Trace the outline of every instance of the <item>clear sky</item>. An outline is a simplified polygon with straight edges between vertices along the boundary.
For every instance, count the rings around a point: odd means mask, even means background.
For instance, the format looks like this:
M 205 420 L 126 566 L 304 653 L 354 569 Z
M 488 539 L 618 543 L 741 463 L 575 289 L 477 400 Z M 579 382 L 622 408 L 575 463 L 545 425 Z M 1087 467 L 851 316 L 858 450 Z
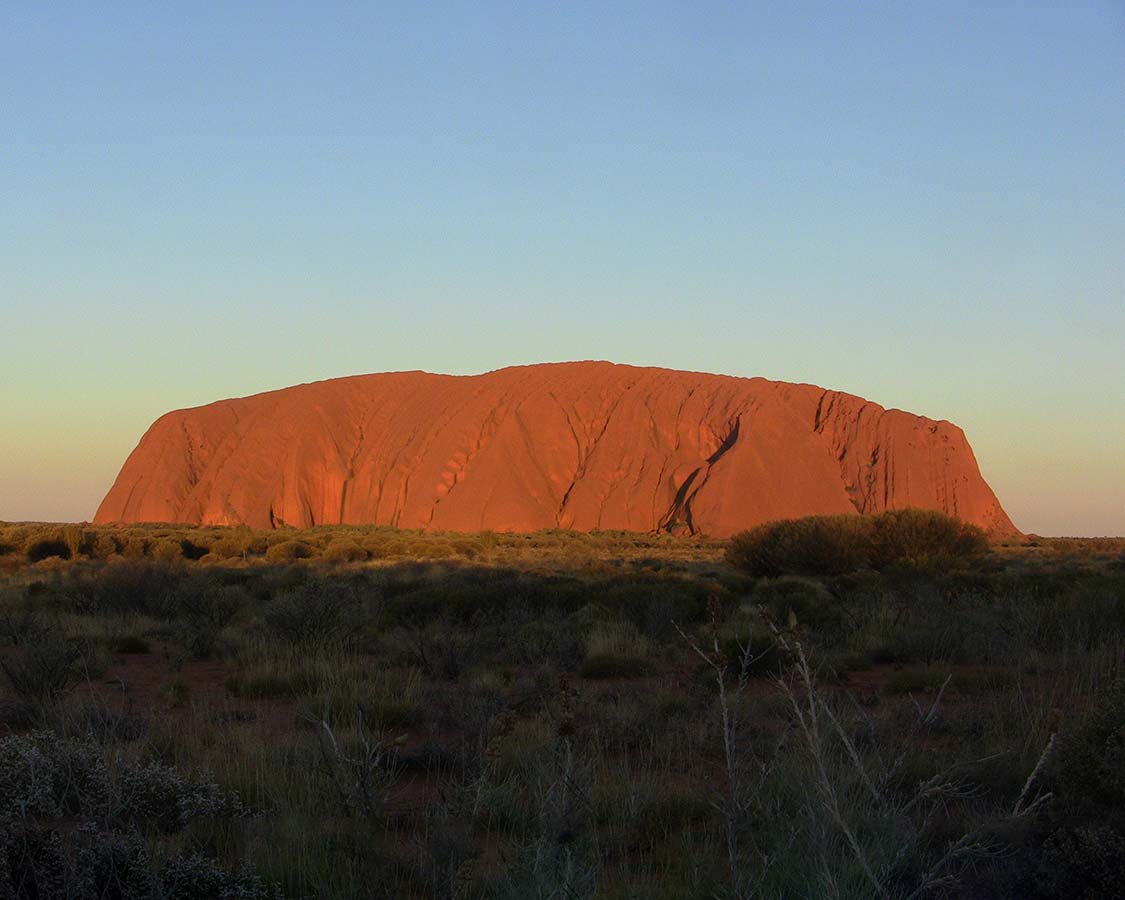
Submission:
M 468 374 L 519 363 L 592 358 L 822 384 L 963 426 L 986 476 L 1020 529 L 1048 534 L 1125 534 L 1125 2 L 669 3 L 9 3 L 0 14 L 0 519 L 88 519 L 146 427 L 163 411 L 326 377 L 406 368 Z

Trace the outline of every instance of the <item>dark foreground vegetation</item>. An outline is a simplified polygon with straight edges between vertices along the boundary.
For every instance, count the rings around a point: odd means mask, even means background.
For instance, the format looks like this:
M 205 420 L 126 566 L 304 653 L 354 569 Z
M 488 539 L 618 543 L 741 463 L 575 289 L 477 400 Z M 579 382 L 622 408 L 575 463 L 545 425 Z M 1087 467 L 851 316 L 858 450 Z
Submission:
M 0 898 L 676 898 L 1116 898 L 1125 881 L 1125 541 L 1029 540 L 995 547 L 955 523 L 910 512 L 876 520 L 818 519 L 765 527 L 729 542 L 626 534 L 426 535 L 370 527 L 277 532 L 171 527 L 0 526 Z

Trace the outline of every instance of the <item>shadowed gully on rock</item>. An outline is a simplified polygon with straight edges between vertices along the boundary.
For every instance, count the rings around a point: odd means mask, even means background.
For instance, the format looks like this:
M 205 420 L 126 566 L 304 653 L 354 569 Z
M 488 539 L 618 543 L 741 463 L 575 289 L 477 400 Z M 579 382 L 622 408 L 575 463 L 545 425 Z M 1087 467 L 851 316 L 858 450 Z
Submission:
M 882 407 L 854 396 L 809 385 L 591 362 L 512 367 L 472 377 L 403 372 L 339 378 L 168 413 L 154 423 L 129 457 L 96 514 L 95 522 L 173 522 L 281 527 L 345 523 L 453 530 L 615 529 L 704 533 L 723 537 L 767 520 L 823 513 L 870 513 L 905 507 L 936 509 L 1001 534 L 1016 530 L 983 478 L 964 434 L 953 424 Z

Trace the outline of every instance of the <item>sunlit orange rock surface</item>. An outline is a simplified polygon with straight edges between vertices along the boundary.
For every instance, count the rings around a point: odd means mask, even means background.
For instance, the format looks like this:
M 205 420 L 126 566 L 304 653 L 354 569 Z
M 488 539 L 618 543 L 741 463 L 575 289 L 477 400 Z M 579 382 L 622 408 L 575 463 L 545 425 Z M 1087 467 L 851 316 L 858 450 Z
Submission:
M 767 520 L 821 513 L 872 513 L 891 508 L 918 507 L 940 510 L 998 533 L 1013 533 L 1014 527 L 982 475 L 960 428 L 815 386 L 595 362 L 512 367 L 473 377 L 406 372 L 339 378 L 168 413 L 154 423 L 129 457 L 97 512 L 95 522 L 174 522 L 268 527 L 363 523 L 450 530 L 535 530 L 544 528 L 664 530 L 725 536 Z

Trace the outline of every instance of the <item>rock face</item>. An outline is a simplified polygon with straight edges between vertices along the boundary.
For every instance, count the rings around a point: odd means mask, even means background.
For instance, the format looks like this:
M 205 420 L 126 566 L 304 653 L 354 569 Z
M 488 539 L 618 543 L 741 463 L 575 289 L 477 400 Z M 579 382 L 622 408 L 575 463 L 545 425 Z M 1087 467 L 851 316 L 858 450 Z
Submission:
M 268 527 L 366 523 L 460 531 L 560 528 L 689 532 L 725 536 L 767 520 L 821 513 L 872 513 L 891 508 L 918 507 L 940 510 L 998 533 L 1014 533 L 1014 527 L 983 478 L 962 430 L 948 422 L 932 420 L 810 385 L 589 362 L 507 368 L 474 377 L 407 372 L 339 378 L 168 413 L 153 424 L 130 456 L 96 514 L 95 522 L 173 522 Z

